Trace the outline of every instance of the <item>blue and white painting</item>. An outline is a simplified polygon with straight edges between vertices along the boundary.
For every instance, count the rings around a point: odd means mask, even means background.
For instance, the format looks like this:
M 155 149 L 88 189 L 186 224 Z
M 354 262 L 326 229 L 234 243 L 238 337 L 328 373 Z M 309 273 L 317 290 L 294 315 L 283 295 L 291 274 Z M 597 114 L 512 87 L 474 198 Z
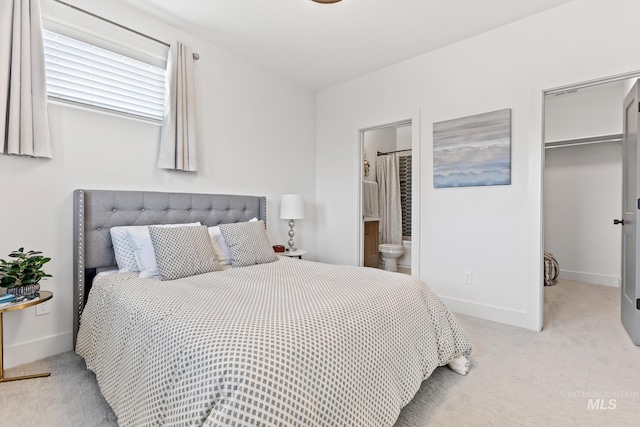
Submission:
M 511 185 L 511 108 L 497 111 L 437 123 L 433 125 L 434 184 L 434 188 L 502 185 Z

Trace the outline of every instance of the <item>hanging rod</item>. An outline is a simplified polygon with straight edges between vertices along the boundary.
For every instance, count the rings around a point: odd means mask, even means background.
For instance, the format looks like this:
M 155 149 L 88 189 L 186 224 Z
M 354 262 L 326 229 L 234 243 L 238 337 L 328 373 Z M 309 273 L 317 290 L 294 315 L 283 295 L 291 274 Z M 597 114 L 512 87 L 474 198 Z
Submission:
M 168 47 L 171 45 L 163 41 L 155 38 L 131 28 L 118 23 L 109 19 L 103 17 L 81 8 L 71 4 L 65 2 L 61 0 L 53 0 L 56 2 L 65 6 L 98 19 L 116 26 L 127 31 L 134 33 L 140 36 L 148 39 Z M 200 58 L 198 53 L 193 53 L 193 59 L 197 60 Z
M 406 151 L 410 151 L 413 149 L 402 149 L 404 150 L 399 150 L 387 152 L 383 152 L 377 151 L 377 156 L 379 156 L 389 154 L 397 153 Z
M 621 142 L 623 139 L 623 134 L 612 134 L 610 135 L 605 135 L 593 137 L 580 138 L 574 139 L 546 142 L 544 145 L 545 149 L 552 148 L 557 148 L 578 145 L 583 145 L 600 143 L 609 142 Z

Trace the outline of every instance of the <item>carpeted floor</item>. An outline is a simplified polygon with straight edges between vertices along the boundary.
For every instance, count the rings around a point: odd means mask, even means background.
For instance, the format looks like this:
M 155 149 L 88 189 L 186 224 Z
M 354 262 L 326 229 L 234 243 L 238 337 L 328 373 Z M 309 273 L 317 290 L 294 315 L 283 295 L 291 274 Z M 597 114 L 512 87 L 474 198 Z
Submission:
M 396 426 L 583 426 L 639 426 L 640 410 L 640 348 L 633 345 L 619 322 L 619 303 L 620 293 L 618 289 L 561 280 L 558 285 L 545 289 L 545 326 L 543 332 L 538 333 L 464 316 L 458 315 L 474 346 L 471 371 L 465 378 L 446 368 L 438 368 L 423 385 L 413 400 L 403 409 Z M 51 371 L 52 377 L 0 384 L 0 426 L 117 426 L 116 417 L 100 394 L 93 374 L 85 369 L 84 361 L 71 351 L 6 371 L 8 376 Z

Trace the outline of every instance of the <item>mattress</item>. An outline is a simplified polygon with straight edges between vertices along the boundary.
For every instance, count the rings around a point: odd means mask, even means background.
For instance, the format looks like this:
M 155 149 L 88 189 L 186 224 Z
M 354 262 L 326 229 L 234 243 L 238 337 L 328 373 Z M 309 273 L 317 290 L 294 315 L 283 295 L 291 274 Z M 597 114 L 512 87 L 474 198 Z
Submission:
M 133 273 L 108 274 L 95 281 L 82 316 L 76 350 L 95 374 L 102 393 L 115 412 L 121 426 L 174 425 L 355 426 L 391 426 L 425 380 L 439 366 L 447 365 L 455 356 L 469 356 L 472 348 L 463 330 L 438 297 L 423 282 L 406 275 L 367 268 L 323 264 L 284 257 L 275 262 L 205 274 L 172 281 L 139 278 Z

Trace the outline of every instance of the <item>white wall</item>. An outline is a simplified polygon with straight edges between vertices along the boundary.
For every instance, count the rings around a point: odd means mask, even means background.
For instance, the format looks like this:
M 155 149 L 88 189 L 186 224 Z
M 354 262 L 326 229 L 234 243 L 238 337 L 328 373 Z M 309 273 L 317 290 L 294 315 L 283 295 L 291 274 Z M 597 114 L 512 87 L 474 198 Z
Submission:
M 640 59 L 635 17 L 640 15 L 640 2 L 633 0 L 598 1 L 594 0 L 577 0 L 565 5 L 322 91 L 318 94 L 316 180 L 318 216 L 317 229 L 318 258 L 323 261 L 357 265 L 357 229 L 358 223 L 356 194 L 358 179 L 358 129 L 410 118 L 417 109 L 421 111 L 420 144 L 422 148 L 420 159 L 422 167 L 420 273 L 432 289 L 455 311 L 536 330 L 541 328 L 542 278 L 542 94 L 544 90 L 577 82 L 640 69 Z M 512 108 L 512 182 L 510 186 L 434 189 L 432 175 L 432 123 L 504 108 Z M 473 272 L 473 285 L 463 285 L 464 271 Z
M 365 155 L 370 165 L 370 171 L 369 175 L 364 177 L 365 181 L 377 182 L 377 152 L 387 152 L 396 150 L 396 130 L 392 127 L 387 127 L 385 128 L 377 129 L 364 132 L 364 147 Z
M 621 227 L 612 224 L 612 219 L 621 217 L 622 193 L 622 152 L 621 143 L 606 142 L 597 144 L 545 149 L 544 204 L 544 232 L 545 250 L 553 253 L 559 262 L 561 278 L 611 286 L 619 286 L 621 263 Z M 622 84 L 598 86 L 559 96 L 549 95 L 545 98 L 545 141 L 555 141 L 622 133 L 623 100 L 624 96 Z
M 622 133 L 622 104 L 623 100 L 622 81 L 615 84 L 607 84 L 581 89 L 576 92 L 559 95 L 545 95 L 545 142 L 549 142 L 616 134 Z
M 401 126 L 396 128 L 396 142 L 397 140 L 396 149 L 399 150 L 408 150 L 412 149 L 412 132 L 411 125 Z
M 621 266 L 621 227 L 613 224 L 613 218 L 621 218 L 622 190 L 622 151 L 620 143 L 602 143 L 589 145 L 550 149 L 546 150 L 544 192 L 545 234 L 545 250 L 553 253 L 560 264 L 560 278 L 610 286 L 619 286 Z
M 54 277 L 42 282 L 42 287 L 55 293 L 50 305 L 50 314 L 36 317 L 33 308 L 5 314 L 4 319 L 5 366 L 9 367 L 72 349 L 72 191 L 77 188 L 221 193 L 267 196 L 268 233 L 273 244 L 286 242 L 287 222 L 279 219 L 279 200 L 282 193 L 301 193 L 307 202 L 306 218 L 297 223 L 296 241 L 308 251 L 305 258 L 315 259 L 315 161 L 315 95 L 310 91 L 214 46 L 112 2 L 76 1 L 78 5 L 166 41 L 178 38 L 191 45 L 201 56 L 196 65 L 197 110 L 200 159 L 198 173 L 184 173 L 159 170 L 155 166 L 160 128 L 156 125 L 58 105 L 49 105 L 50 121 L 55 157 L 49 160 L 0 156 L 0 177 L 5 187 L 0 219 L 1 229 L 0 256 L 20 247 L 41 250 L 53 258 L 47 269 Z

